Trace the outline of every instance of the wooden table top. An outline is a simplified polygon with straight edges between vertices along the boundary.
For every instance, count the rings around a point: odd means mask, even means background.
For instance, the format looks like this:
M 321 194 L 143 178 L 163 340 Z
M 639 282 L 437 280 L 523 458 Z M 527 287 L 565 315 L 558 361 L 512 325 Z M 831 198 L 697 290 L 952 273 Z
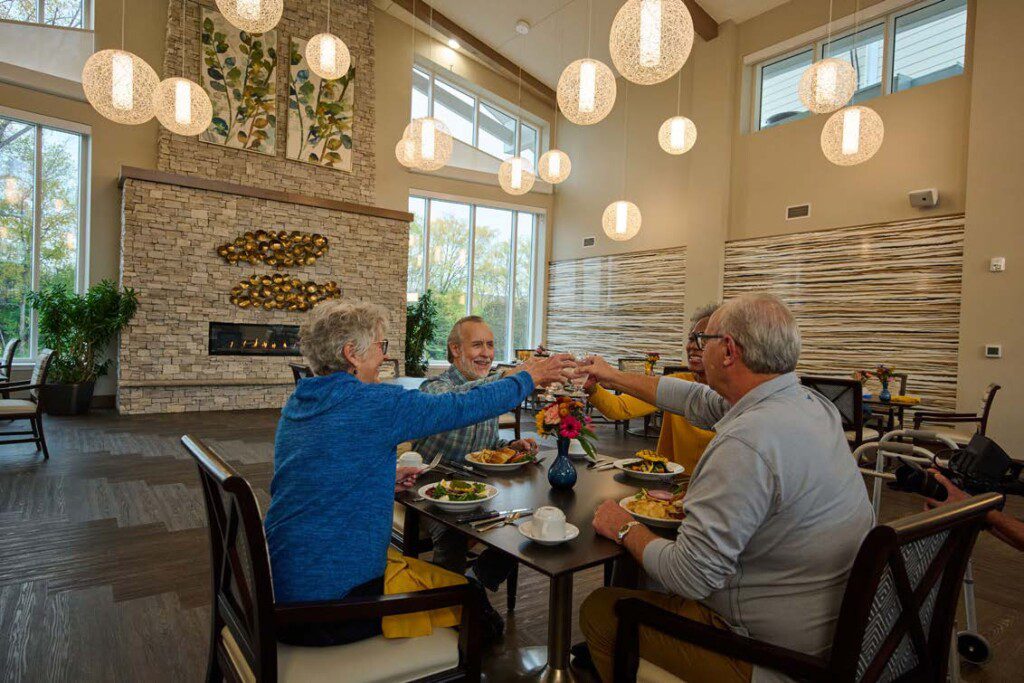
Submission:
M 437 520 L 486 545 L 502 550 L 536 571 L 551 577 L 596 566 L 618 557 L 624 552 L 617 544 L 596 534 L 591 524 L 595 508 L 606 499 L 619 500 L 638 491 L 642 485 L 616 470 L 596 471 L 588 469 L 586 461 L 574 461 L 578 475 L 575 489 L 568 491 L 552 490 L 547 480 L 547 468 L 553 462 L 555 451 L 540 451 L 545 460 L 541 466 L 526 465 L 510 475 L 489 474 L 483 481 L 499 488 L 498 496 L 473 512 L 527 508 L 534 509 L 548 504 L 565 511 L 567 522 L 579 527 L 580 533 L 574 540 L 555 546 L 543 546 L 528 540 L 513 524 L 487 532 L 477 532 L 469 524 L 455 524 L 455 519 L 472 513 L 466 512 L 451 513 L 442 511 L 428 501 L 411 502 L 416 490 L 398 495 L 395 501 L 420 512 L 423 516 Z M 443 477 L 452 478 L 434 471 L 425 476 L 417 486 L 438 481 Z M 658 534 L 665 530 L 653 529 Z

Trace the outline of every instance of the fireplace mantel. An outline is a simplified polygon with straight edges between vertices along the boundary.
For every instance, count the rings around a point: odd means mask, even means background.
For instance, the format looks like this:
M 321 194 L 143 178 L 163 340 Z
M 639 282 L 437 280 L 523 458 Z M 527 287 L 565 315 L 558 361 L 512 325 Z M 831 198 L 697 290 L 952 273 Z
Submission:
M 122 166 L 119 179 L 119 187 L 123 188 L 125 181 L 130 179 L 177 186 L 274 201 L 395 220 L 410 223 L 414 217 L 408 212 L 338 200 L 329 199 L 302 194 L 262 188 L 210 179 L 130 166 Z

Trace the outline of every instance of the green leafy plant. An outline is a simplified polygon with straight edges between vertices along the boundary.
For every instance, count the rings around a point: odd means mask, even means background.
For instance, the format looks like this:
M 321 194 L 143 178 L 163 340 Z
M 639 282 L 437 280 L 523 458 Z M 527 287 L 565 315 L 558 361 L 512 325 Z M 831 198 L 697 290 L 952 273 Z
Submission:
M 108 371 L 111 359 L 98 362 L 98 357 L 119 332 L 125 327 L 138 310 L 138 299 L 133 289 L 127 288 L 122 292 L 112 280 L 104 280 L 92 286 L 84 295 L 76 294 L 64 284 L 53 284 L 29 295 L 29 302 L 39 315 L 39 330 L 41 346 L 52 349 L 54 353 L 49 376 L 54 383 L 73 384 L 92 381 Z
M 323 80 L 311 73 L 305 64 L 304 51 L 305 42 L 293 37 L 290 46 L 291 81 L 289 91 L 289 121 L 288 154 L 289 158 L 335 168 L 351 168 L 351 158 L 354 97 L 352 87 L 355 76 L 355 68 L 351 66 L 345 76 L 335 80 Z
M 434 336 L 438 321 L 438 307 L 429 288 L 417 301 L 407 304 L 405 367 L 405 375 L 412 377 L 424 377 L 428 367 L 426 355 L 427 345 Z

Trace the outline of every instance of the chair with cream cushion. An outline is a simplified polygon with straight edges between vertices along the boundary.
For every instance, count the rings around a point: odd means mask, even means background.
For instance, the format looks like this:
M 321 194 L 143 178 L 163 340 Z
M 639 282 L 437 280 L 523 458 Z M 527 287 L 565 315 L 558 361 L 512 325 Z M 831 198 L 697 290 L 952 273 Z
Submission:
M 26 381 L 0 383 L 0 392 L 5 398 L 0 399 L 0 419 L 11 421 L 25 420 L 29 422 L 30 430 L 14 431 L 5 431 L 0 434 L 0 445 L 20 443 L 35 443 L 38 450 L 42 450 L 45 459 L 50 458 L 43 428 L 43 388 L 46 383 L 53 353 L 50 349 L 40 351 L 30 380 Z M 8 395 L 28 392 L 27 398 L 6 398 Z
M 274 600 L 269 557 L 259 507 L 250 485 L 205 444 L 188 435 L 181 437 L 184 447 L 197 463 L 209 525 L 213 597 L 211 637 L 206 682 L 211 683 L 224 680 L 251 683 L 292 683 L 432 681 L 480 680 L 480 602 L 472 587 L 465 585 L 394 595 L 351 598 L 331 602 L 278 604 Z M 320 648 L 291 646 L 277 642 L 278 627 L 291 624 L 363 620 L 430 610 L 461 605 L 463 618 L 458 631 L 440 628 L 424 638 L 387 639 L 382 636 L 344 645 Z
M 854 450 L 865 442 L 876 441 L 881 437 L 878 430 L 866 426 L 864 421 L 862 384 L 858 379 L 803 375 L 799 378 L 803 385 L 819 393 L 835 405 L 841 416 L 847 440 Z
M 11 381 L 12 375 L 13 363 L 17 348 L 20 344 L 20 339 L 16 337 L 0 343 L 3 348 L 3 354 L 0 360 L 0 382 L 5 383 Z M 7 398 L 7 394 L 2 397 Z
M 925 429 L 930 432 L 934 432 L 948 437 L 961 446 L 965 446 L 975 434 L 985 435 L 989 417 L 996 393 L 1001 389 L 1000 385 L 993 383 L 987 386 L 983 393 L 979 412 L 975 414 L 938 411 L 921 411 L 916 413 L 914 417 L 914 429 Z M 969 429 L 956 428 L 961 425 Z

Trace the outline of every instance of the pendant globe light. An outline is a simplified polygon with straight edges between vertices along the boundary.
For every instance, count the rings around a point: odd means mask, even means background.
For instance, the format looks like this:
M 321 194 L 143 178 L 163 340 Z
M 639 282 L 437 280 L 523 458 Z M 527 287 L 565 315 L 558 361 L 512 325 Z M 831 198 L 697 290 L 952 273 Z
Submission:
M 539 158 L 537 168 L 538 175 L 544 181 L 554 185 L 564 182 L 570 175 L 572 166 L 570 158 L 567 153 L 557 148 L 555 143 L 558 121 L 558 108 L 557 101 L 553 109 L 554 118 L 551 130 L 551 148 Z M 558 18 L 559 26 L 559 33 L 561 37 L 561 14 Z M 560 46 L 564 43 L 560 40 Z
M 821 133 L 821 146 L 824 154 L 829 161 L 839 166 L 850 166 L 860 164 L 872 158 L 882 145 L 884 138 L 884 125 L 880 116 L 873 109 L 860 105 L 854 105 L 834 113 L 827 121 Z
M 636 236 L 640 229 L 642 222 L 642 216 L 638 207 L 632 202 L 625 199 L 621 199 L 608 205 L 602 214 L 602 226 L 605 233 L 609 238 L 615 241 L 626 241 Z M 628 149 L 628 85 L 627 92 L 624 96 L 625 107 L 624 116 L 624 150 L 623 173 L 623 195 L 627 197 Z
M 157 119 L 166 128 L 177 134 L 188 136 L 199 135 L 209 127 L 212 121 L 212 103 L 208 95 L 199 84 L 184 77 L 186 73 L 184 35 L 183 29 L 181 76 L 168 78 L 159 83 L 154 94 L 154 108 Z M 186 27 L 186 0 L 182 0 L 181 27 Z
M 423 117 L 413 120 L 406 128 L 403 137 L 411 143 L 411 153 L 412 168 L 422 171 L 434 171 L 443 168 L 450 159 L 453 148 L 453 139 L 449 129 L 441 120 L 431 117 Z
M 618 11 L 612 23 L 609 44 L 613 64 L 622 76 L 632 82 L 642 85 L 652 85 L 666 80 L 679 71 L 689 57 L 694 41 L 694 25 L 689 11 L 682 0 L 627 0 Z
M 677 115 L 664 121 L 659 129 L 658 136 L 659 144 L 664 151 L 673 155 L 680 155 L 686 153 L 694 146 L 697 136 L 697 131 L 694 123 L 686 117 L 679 114 L 681 106 L 681 71 L 678 76 L 677 97 Z
M 415 143 L 409 138 L 403 136 L 396 145 L 395 154 L 399 163 L 407 168 L 412 168 L 415 160 Z
M 143 124 L 154 117 L 153 94 L 159 82 L 156 72 L 140 57 L 124 50 L 124 36 L 125 6 L 122 0 L 122 49 L 108 49 L 93 53 L 85 63 L 82 74 L 83 89 L 89 103 L 103 116 L 117 123 L 132 125 Z
M 498 177 L 501 188 L 510 195 L 520 195 L 528 193 L 534 186 L 536 177 L 529 160 L 517 155 L 506 160 L 500 165 Z
M 280 21 L 283 11 L 283 0 L 216 0 L 217 8 L 232 25 L 246 32 L 262 34 L 272 30 Z
M 613 107 L 615 101 L 617 84 L 614 74 L 607 65 L 590 57 L 590 44 L 592 29 L 592 0 L 589 11 L 591 17 L 588 21 L 588 43 L 587 58 L 574 61 L 565 68 L 560 76 L 557 86 L 557 101 L 563 115 L 570 121 L 579 125 L 590 125 L 598 123 L 606 117 Z
M 806 69 L 801 78 L 798 88 L 798 95 L 803 104 L 813 113 L 830 113 L 842 108 L 851 100 L 857 88 L 857 73 L 851 63 L 838 58 L 831 57 L 820 60 Z M 828 37 L 824 45 L 831 46 L 832 0 L 829 1 Z M 856 40 L 856 26 L 853 39 Z
M 351 65 L 351 55 L 348 47 L 340 38 L 331 33 L 331 20 L 332 0 L 328 0 L 328 10 L 327 31 L 313 36 L 307 43 L 305 54 L 309 68 L 317 75 L 326 80 L 336 80 L 346 75 Z

